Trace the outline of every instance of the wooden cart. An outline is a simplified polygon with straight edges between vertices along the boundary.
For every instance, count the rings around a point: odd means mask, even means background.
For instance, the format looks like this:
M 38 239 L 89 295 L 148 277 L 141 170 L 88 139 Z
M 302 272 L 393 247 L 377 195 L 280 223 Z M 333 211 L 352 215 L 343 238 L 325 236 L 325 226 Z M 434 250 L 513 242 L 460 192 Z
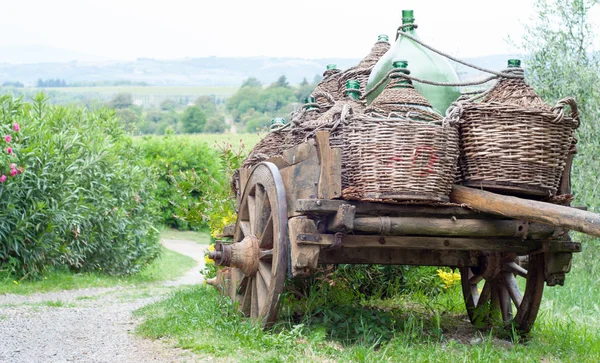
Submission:
M 462 206 L 417 205 L 342 200 L 340 149 L 330 148 L 328 131 L 319 131 L 315 138 L 251 168 L 240 170 L 237 223 L 229 235 L 233 237 L 233 243 L 217 243 L 215 252 L 210 255 L 218 265 L 224 266 L 218 277 L 210 282 L 235 301 L 246 315 L 266 326 L 277 319 L 279 299 L 286 278 L 311 275 L 319 264 L 383 264 L 445 266 L 460 269 L 465 305 L 470 320 L 494 324 L 493 316 L 503 317 L 496 324 L 511 325 L 526 333 L 535 321 L 541 301 L 544 285 L 562 285 L 571 266 L 572 252 L 581 252 L 581 245 L 571 241 L 566 228 L 479 212 Z M 569 165 L 563 176 L 560 194 L 569 194 Z

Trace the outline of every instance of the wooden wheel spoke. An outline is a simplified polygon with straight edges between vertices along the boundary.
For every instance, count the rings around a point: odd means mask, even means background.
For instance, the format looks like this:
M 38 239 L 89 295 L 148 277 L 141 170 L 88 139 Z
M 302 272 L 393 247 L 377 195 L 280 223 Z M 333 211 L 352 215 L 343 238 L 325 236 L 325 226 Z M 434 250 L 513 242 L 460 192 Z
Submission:
M 266 250 L 261 250 L 260 253 L 259 259 L 264 260 L 272 259 L 273 255 L 273 249 L 270 249 Z
M 481 281 L 483 280 L 483 275 L 472 275 L 474 276 L 470 277 L 468 281 L 470 285 L 476 285 Z
M 252 288 L 252 283 L 251 278 L 247 277 L 244 279 L 246 280 L 244 292 L 244 296 L 243 296 L 240 308 L 243 313 L 247 316 L 251 316 L 251 312 Z
M 260 307 L 259 306 L 259 301 L 257 283 L 257 278 L 253 278 L 251 282 L 251 287 L 250 285 L 251 293 L 251 301 L 250 316 L 254 319 L 258 320 L 259 316 Z
M 475 303 L 476 307 L 479 308 L 481 307 L 490 300 L 491 296 L 491 283 L 488 281 L 486 281 L 480 294 L 479 295 L 478 299 Z
M 265 315 L 263 312 L 268 304 L 268 299 L 269 295 L 268 290 L 268 286 L 265 279 L 259 269 L 259 273 L 257 273 L 256 280 L 257 296 L 259 311 L 261 316 Z
M 504 280 L 503 282 L 506 289 L 517 309 L 519 309 L 522 302 L 523 297 L 517 283 L 516 279 L 512 273 L 504 273 Z
M 250 222 L 248 221 L 244 221 L 240 220 L 239 223 L 240 228 L 244 237 L 252 235 L 250 224 Z
M 274 230 L 273 218 L 274 217 L 270 216 L 265 224 L 265 226 L 260 235 L 259 246 L 261 248 L 270 248 L 273 246 Z
M 251 195 L 248 195 L 247 204 L 248 202 L 247 208 L 248 206 L 250 234 L 256 235 L 256 221 L 257 217 L 255 213 L 256 207 L 256 200 L 255 196 Z
M 502 314 L 502 317 L 504 324 L 508 324 L 512 319 L 512 306 L 510 298 L 507 289 L 502 285 L 498 284 L 496 288 L 497 288 L 499 303 L 500 310 Z
M 258 273 L 261 277 L 267 289 L 268 287 L 269 289 L 271 282 L 272 274 L 271 269 L 269 265 L 263 261 L 259 261 L 259 264 Z
M 520 276 L 524 278 L 528 277 L 527 276 L 527 270 L 517 264 L 518 263 L 512 262 L 508 262 L 504 264 L 504 270 Z

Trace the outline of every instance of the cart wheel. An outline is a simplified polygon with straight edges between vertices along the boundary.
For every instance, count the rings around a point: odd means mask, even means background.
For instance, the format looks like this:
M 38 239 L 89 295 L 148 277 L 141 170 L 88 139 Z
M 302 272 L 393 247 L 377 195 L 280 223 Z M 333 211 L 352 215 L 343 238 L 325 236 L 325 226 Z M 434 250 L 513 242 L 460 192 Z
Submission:
M 536 254 L 528 256 L 527 270 L 518 263 L 519 258 L 514 255 L 489 254 L 484 256 L 482 263 L 479 267 L 464 267 L 460 269 L 462 289 L 468 315 L 472 323 L 478 327 L 491 326 L 501 326 L 507 328 L 513 328 L 523 334 L 529 332 L 537 316 L 541 301 L 544 285 L 544 254 Z M 525 291 L 522 295 L 517 278 L 525 279 Z M 516 308 L 516 315 L 512 314 Z
M 249 179 L 242 196 L 232 244 L 223 248 L 231 248 L 230 262 L 226 264 L 231 266 L 231 276 L 225 293 L 231 297 L 234 302 L 238 302 L 241 311 L 264 327 L 268 326 L 276 320 L 279 306 L 279 297 L 283 290 L 287 269 L 288 248 L 287 223 L 287 205 L 283 181 L 277 167 L 270 162 L 263 162 L 255 167 Z

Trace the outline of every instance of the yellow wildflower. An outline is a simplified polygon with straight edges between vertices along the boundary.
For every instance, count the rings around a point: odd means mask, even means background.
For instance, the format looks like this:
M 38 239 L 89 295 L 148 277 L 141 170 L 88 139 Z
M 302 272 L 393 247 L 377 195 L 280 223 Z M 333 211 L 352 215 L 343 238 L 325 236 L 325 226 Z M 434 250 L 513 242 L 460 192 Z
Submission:
M 459 282 L 460 282 L 460 273 L 456 272 L 448 271 L 445 269 L 438 269 L 437 272 L 438 275 L 441 279 L 444 284 L 444 288 L 447 289 L 451 288 Z
M 208 252 L 204 257 L 205 263 L 209 264 L 212 263 L 214 264 L 214 260 L 213 260 L 208 257 Z M 210 244 L 212 245 L 209 245 L 207 250 L 210 252 L 215 250 L 215 248 L 214 244 Z

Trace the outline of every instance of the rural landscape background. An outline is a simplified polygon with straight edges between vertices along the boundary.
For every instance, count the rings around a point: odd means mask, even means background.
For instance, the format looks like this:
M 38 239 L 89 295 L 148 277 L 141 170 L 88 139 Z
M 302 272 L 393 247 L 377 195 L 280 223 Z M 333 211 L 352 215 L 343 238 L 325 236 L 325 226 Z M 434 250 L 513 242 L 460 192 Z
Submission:
M 339 58 L 330 53 L 307 57 L 280 52 L 214 56 L 113 58 L 51 45 L 0 43 L 0 125 L 6 144 L 0 157 L 0 174 L 8 176 L 0 186 L 0 297 L 102 287 L 139 290 L 144 299 L 157 292 L 161 296 L 136 310 L 136 336 L 163 341 L 165 349 L 184 348 L 195 354 L 189 360 L 212 359 L 219 361 L 558 361 L 597 362 L 600 358 L 600 241 L 574 232 L 573 239 L 583 243 L 583 252 L 576 255 L 564 287 L 546 288 L 541 312 L 530 336 L 474 329 L 467 320 L 459 281 L 450 269 L 437 267 L 371 266 L 345 266 L 312 277 L 306 296 L 284 295 L 279 323 L 265 332 L 240 316 L 236 308 L 213 289 L 201 285 L 167 288 L 161 285 L 195 266 L 193 261 L 160 245 L 161 239 L 183 239 L 207 246 L 224 225 L 235 222 L 235 212 L 228 180 L 252 147 L 266 134 L 273 117 L 285 117 L 300 108 L 320 80 L 327 64 L 335 64 L 342 70 L 357 64 L 377 38 L 376 32 L 345 47 Z M 497 47 L 501 51 L 477 53 L 477 45 L 464 46 L 465 60 L 486 68 L 502 70 L 508 58 L 523 58 L 527 80 L 550 105 L 567 95 L 577 98 L 582 124 L 578 131 L 578 151 L 573 172 L 574 203 L 600 213 L 600 89 L 599 23 L 600 4 L 593 0 L 535 0 L 527 3 L 530 18 L 515 35 L 508 28 L 499 33 L 511 47 Z M 34 309 L 76 309 L 79 302 L 50 300 L 35 304 Z M 461 80 L 481 79 L 484 75 L 461 65 L 454 65 Z M 8 312 L 16 303 L 0 304 L 0 326 L 12 318 Z M 279 42 L 267 27 L 260 43 Z M 464 54 L 448 42 L 436 45 L 458 55 Z M 309 37 L 296 43 L 323 43 L 324 37 Z M 437 19 L 437 33 L 453 27 Z M 401 9 L 394 6 L 396 20 L 387 28 L 396 29 Z M 364 29 L 349 26 L 346 36 Z M 454 43 L 469 42 L 454 34 Z M 210 265 L 203 273 L 215 273 Z M 340 15 L 339 26 L 346 24 Z

